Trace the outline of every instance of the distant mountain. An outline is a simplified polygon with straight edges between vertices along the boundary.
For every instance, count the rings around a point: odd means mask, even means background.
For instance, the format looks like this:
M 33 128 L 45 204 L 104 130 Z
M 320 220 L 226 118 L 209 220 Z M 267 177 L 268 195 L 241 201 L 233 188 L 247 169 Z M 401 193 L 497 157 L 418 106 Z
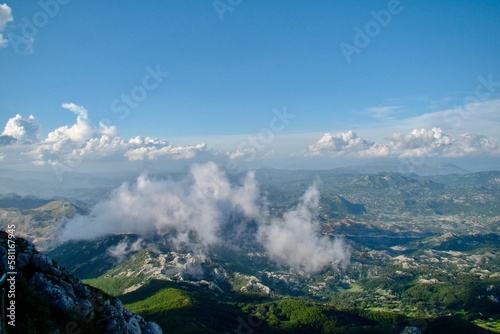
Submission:
M 454 187 L 477 187 L 500 186 L 500 171 L 486 171 L 482 172 L 454 175 L 448 175 L 444 176 L 440 175 L 432 176 L 428 176 L 421 179 L 428 180 L 448 185 Z
M 64 219 L 73 217 L 77 214 L 86 214 L 84 210 L 67 201 L 59 200 L 45 200 L 37 198 L 11 196 L 3 203 L 13 206 L 8 208 L 0 208 L 0 229 L 7 229 L 7 225 L 15 225 L 18 234 L 33 241 L 39 249 L 46 249 L 54 246 L 55 238 L 60 227 Z M 45 203 L 38 207 L 34 207 L 40 203 Z
M 4 195 L 0 195 L 0 208 L 6 208 L 29 209 L 33 209 L 44 205 L 50 202 L 50 199 L 45 199 L 34 196 L 21 196 L 14 193 Z
M 477 235 L 455 236 L 448 239 L 442 242 L 439 246 L 434 248 L 438 250 L 455 251 L 470 251 L 479 248 L 494 247 L 498 247 L 500 244 L 500 235 L 491 233 L 490 234 L 484 235 L 479 234 Z
M 499 232 L 500 224 L 500 172 L 488 172 L 424 176 L 413 173 L 380 172 L 362 174 L 354 170 L 336 170 L 318 171 L 257 170 L 260 189 L 273 216 L 281 217 L 287 211 L 295 208 L 305 190 L 316 181 L 320 192 L 318 232 L 328 238 L 343 237 L 351 255 L 349 265 L 344 269 L 332 263 L 313 275 L 277 262 L 255 240 L 259 225 L 254 221 L 232 213 L 219 232 L 221 243 L 206 250 L 195 242 L 179 250 L 169 244 L 170 236 L 111 235 L 95 240 L 67 242 L 52 249 L 49 255 L 89 284 L 120 298 L 128 308 L 142 315 L 147 321 L 157 321 L 165 332 L 206 333 L 228 332 L 305 333 L 339 332 L 352 333 L 487 333 L 499 322 L 500 292 Z M 5 209 L 15 212 L 36 213 L 51 212 L 47 217 L 70 214 L 60 202 L 50 202 L 41 207 L 27 210 Z M 259 327 L 247 326 L 258 321 Z
M 471 172 L 454 164 L 437 161 L 428 160 L 420 162 L 402 159 L 388 159 L 384 160 L 374 160 L 367 163 L 329 169 L 311 170 L 302 170 L 272 169 L 266 168 L 258 169 L 256 175 L 260 182 L 267 183 L 278 183 L 283 180 L 294 181 L 313 178 L 317 176 L 321 177 L 328 176 L 359 175 L 385 173 L 397 173 L 407 175 L 425 176 L 438 175 L 466 174 Z
M 413 186 L 419 181 L 410 177 L 404 176 L 400 174 L 389 172 L 382 172 L 384 173 L 372 174 L 363 176 L 355 179 L 350 182 L 354 186 L 369 188 L 386 189 L 397 189 L 397 188 Z
M 130 234 L 128 235 L 111 235 L 95 240 L 90 240 L 68 241 L 48 251 L 47 254 L 52 257 L 57 259 L 61 263 L 70 271 L 77 276 L 82 279 L 98 277 L 122 262 L 127 260 L 140 250 L 131 250 L 125 253 L 126 247 L 135 244 L 140 238 L 136 235 Z M 121 244 L 124 250 L 121 254 L 117 253 L 112 254 L 111 250 Z
M 0 169 L 0 193 L 6 194 L 15 193 L 21 195 L 37 196 L 45 198 L 58 198 L 77 199 L 90 204 L 94 204 L 109 194 L 111 190 L 117 187 L 124 181 L 132 181 L 138 176 L 134 174 L 104 174 L 89 174 L 66 172 L 63 173 L 56 170 L 52 171 L 15 171 L 7 169 Z
M 354 203 L 341 196 L 335 194 L 333 195 L 326 193 L 322 196 L 320 203 L 322 212 L 329 212 L 328 216 L 332 218 L 343 218 L 354 215 L 359 215 L 364 213 L 367 211 L 364 204 Z
M 415 174 L 420 176 L 439 175 L 464 174 L 470 173 L 469 171 L 451 163 L 447 163 L 438 161 L 433 161 L 429 160 L 420 162 L 415 162 L 409 159 L 408 160 L 392 159 L 393 160 L 379 161 L 373 161 L 369 163 L 351 166 L 350 167 L 339 169 L 347 172 L 365 174 L 372 174 L 386 172 L 390 172 L 404 174 Z

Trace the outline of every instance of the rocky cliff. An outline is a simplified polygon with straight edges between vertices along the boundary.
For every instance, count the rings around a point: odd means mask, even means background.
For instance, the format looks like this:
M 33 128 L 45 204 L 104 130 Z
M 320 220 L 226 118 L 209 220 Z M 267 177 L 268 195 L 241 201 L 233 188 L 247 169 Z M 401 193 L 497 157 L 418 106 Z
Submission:
M 1 266 L 2 273 L 16 271 L 14 286 L 8 280 L 3 284 L 6 291 L 6 305 L 10 305 L 12 299 L 16 307 L 16 327 L 7 324 L 8 332 L 37 333 L 48 332 L 63 333 L 97 333 L 158 334 L 163 332 L 156 323 L 145 321 L 142 317 L 123 308 L 120 300 L 100 290 L 84 284 L 63 267 L 59 265 L 48 256 L 37 251 L 32 243 L 25 239 L 19 238 L 12 238 L 9 245 L 15 244 L 16 254 L 16 268 L 8 268 L 12 263 L 6 263 L 8 256 L 6 249 L 9 249 L 8 236 L 5 232 L 0 232 L 0 256 L 3 260 Z M 15 292 L 15 298 L 10 298 L 8 292 L 13 288 Z

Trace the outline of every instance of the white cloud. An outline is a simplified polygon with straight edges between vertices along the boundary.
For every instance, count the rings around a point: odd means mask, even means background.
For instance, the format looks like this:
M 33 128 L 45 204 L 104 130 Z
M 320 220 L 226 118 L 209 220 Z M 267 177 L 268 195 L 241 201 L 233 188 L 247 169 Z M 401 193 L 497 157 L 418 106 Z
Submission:
M 456 105 L 455 107 L 437 111 L 425 113 L 420 115 L 406 118 L 393 119 L 389 119 L 382 123 L 370 124 L 369 128 L 361 129 L 357 132 L 370 133 L 370 137 L 379 137 L 378 134 L 388 134 L 398 132 L 410 132 L 414 129 L 426 128 L 424 129 L 440 128 L 446 133 L 453 136 L 458 136 L 464 133 L 475 133 L 500 140 L 500 136 L 498 130 L 500 127 L 500 99 L 495 100 L 488 100 L 476 102 L 472 102 Z
M 173 159 L 189 159 L 195 157 L 197 154 L 206 150 L 206 145 L 202 143 L 194 146 L 176 146 L 169 143 L 165 141 L 157 141 L 153 143 L 148 143 L 148 139 L 143 143 L 147 146 L 143 146 L 136 148 L 132 148 L 127 151 L 124 155 L 130 160 L 153 160 L 157 159 L 161 157 L 167 156 Z
M 114 233 L 126 233 L 131 232 L 147 235 L 153 233 L 164 235 L 175 232 L 176 236 L 171 239 L 174 245 L 183 246 L 193 238 L 204 247 L 219 242 L 218 232 L 221 226 L 227 218 L 230 211 L 239 211 L 250 217 L 255 217 L 260 212 L 256 202 L 258 195 L 254 175 L 249 174 L 242 185 L 236 186 L 231 185 L 226 176 L 214 162 L 203 164 L 193 164 L 188 178 L 177 182 L 169 181 L 153 180 L 144 175 L 139 177 L 135 184 L 124 184 L 113 192 L 109 199 L 96 205 L 91 211 L 90 216 L 78 216 L 68 222 L 62 234 L 63 238 L 73 239 L 92 238 Z
M 74 167 L 78 165 L 85 159 L 98 159 L 108 157 L 116 159 L 141 160 L 151 160 L 163 158 L 176 159 L 188 159 L 193 158 L 198 154 L 207 150 L 206 144 L 201 144 L 190 146 L 178 146 L 161 139 L 136 137 L 127 140 L 118 136 L 116 127 L 100 123 L 99 127 L 93 126 L 88 117 L 88 112 L 84 107 L 71 103 L 66 103 L 61 106 L 77 115 L 76 123 L 71 126 L 62 126 L 49 133 L 30 153 L 36 165 L 49 165 L 58 166 L 63 165 Z
M 0 30 L 4 30 L 7 23 L 13 21 L 13 18 L 11 9 L 6 3 L 0 5 Z
M 8 45 L 8 40 L 6 40 L 1 32 L 4 31 L 6 24 L 13 21 L 13 18 L 11 9 L 6 3 L 0 5 L 0 47 L 7 47 Z
M 96 125 L 91 122 L 88 111 L 83 107 L 69 102 L 61 106 L 76 115 L 75 123 L 55 128 L 45 138 L 39 139 L 40 128 L 34 115 L 27 118 L 17 115 L 8 121 L 0 138 L 0 151 L 8 162 L 31 163 L 37 166 L 53 166 L 65 171 L 74 170 L 85 161 L 110 162 L 132 162 L 124 166 L 134 168 L 140 161 L 167 161 L 181 168 L 185 162 L 216 160 L 222 162 L 236 159 L 236 170 L 261 167 L 306 168 L 318 160 L 306 160 L 307 157 L 350 158 L 403 157 L 409 156 L 450 157 L 500 156 L 498 129 L 500 125 L 500 99 L 467 104 L 460 108 L 430 113 L 407 119 L 390 120 L 375 123 L 371 128 L 361 128 L 356 132 L 352 131 L 323 133 L 277 133 L 271 143 L 252 143 L 252 135 L 218 136 L 205 138 L 195 137 L 180 139 L 187 145 L 179 145 L 163 139 L 139 136 L 130 138 L 119 137 L 116 126 L 100 123 Z M 371 108 L 373 114 L 388 115 L 400 109 L 396 106 Z M 470 131 L 463 131 L 465 125 L 470 126 Z M 17 142 L 30 145 L 11 145 Z M 434 124 L 445 126 L 419 126 Z
M 311 145 L 305 155 L 310 156 L 377 157 L 398 156 L 402 157 L 415 156 L 442 157 L 462 157 L 480 155 L 500 155 L 500 148 L 498 144 L 494 139 L 479 135 L 471 134 L 464 134 L 453 137 L 444 133 L 440 128 L 427 129 L 423 128 L 421 129 L 415 129 L 406 135 L 397 133 L 393 134 L 387 138 L 386 142 L 381 144 L 364 140 L 351 131 L 344 133 L 327 133 L 315 143 Z
M 251 160 L 256 156 L 257 152 L 256 148 L 252 147 L 248 147 L 241 150 L 238 149 L 234 151 L 226 153 L 226 155 L 230 160 L 234 160 L 246 158 L 250 160 Z
M 241 225 L 232 226 L 239 230 L 245 228 L 245 220 L 252 219 L 259 224 L 258 235 L 254 241 L 263 245 L 272 259 L 282 264 L 309 272 L 315 272 L 334 262 L 348 263 L 349 251 L 342 241 L 320 235 L 317 214 L 320 193 L 315 185 L 304 194 L 301 204 L 280 218 L 271 216 L 262 197 L 253 172 L 249 172 L 240 184 L 231 184 L 225 172 L 213 162 L 201 164 L 193 164 L 187 178 L 178 181 L 164 180 L 154 180 L 144 175 L 139 177 L 135 184 L 124 184 L 113 192 L 110 198 L 95 205 L 88 216 L 76 216 L 68 221 L 61 234 L 62 239 L 90 239 L 116 233 L 135 233 L 145 236 L 155 234 L 161 236 L 175 247 L 202 252 L 212 245 L 230 243 L 237 244 L 239 240 L 225 240 L 223 230 L 228 223 Z M 123 257 L 132 248 L 125 243 L 109 250 L 119 258 Z
M 70 103 L 65 103 L 61 106 L 64 108 L 71 111 L 77 115 L 77 119 L 75 124 L 71 127 L 65 126 L 59 128 L 48 134 L 46 142 L 58 143 L 66 140 L 79 143 L 91 138 L 99 135 L 101 133 L 93 126 L 92 126 L 88 120 L 88 114 L 86 109 L 80 106 Z
M 282 264 L 309 272 L 315 272 L 332 263 L 340 263 L 345 266 L 349 260 L 350 253 L 348 248 L 341 239 L 332 239 L 319 233 L 319 223 L 317 219 L 317 215 L 319 206 L 319 191 L 317 185 L 312 185 L 303 196 L 301 201 L 295 209 L 287 212 L 280 218 L 272 218 L 269 223 L 261 225 L 258 232 L 258 237 L 271 257 Z
M 456 138 L 453 145 L 451 150 L 445 154 L 449 156 L 454 157 L 461 157 L 473 155 L 482 154 L 488 153 L 492 155 L 496 155 L 500 154 L 500 148 L 498 143 L 494 140 L 485 136 L 470 134 L 463 134 Z
M 116 259 L 119 263 L 123 261 L 127 256 L 129 254 L 133 252 L 137 252 L 143 248 L 143 239 L 139 237 L 135 242 L 131 243 L 128 239 L 123 240 L 116 245 L 108 248 L 107 252 Z
M 88 112 L 83 106 L 79 106 L 73 103 L 63 103 L 62 106 L 64 108 L 71 111 L 77 115 L 79 120 L 80 119 L 87 120 L 88 118 Z
M 408 135 L 404 136 L 399 134 L 395 134 L 390 138 L 387 145 L 393 154 L 403 156 L 419 156 L 442 157 L 460 157 L 478 155 L 495 155 L 500 153 L 499 146 L 493 139 L 478 135 L 470 134 L 463 134 L 453 138 L 445 133 L 439 128 L 433 128 L 430 130 L 424 129 L 414 130 Z
M 27 119 L 22 117 L 21 115 L 17 114 L 16 116 L 9 119 L 2 134 L 4 136 L 8 136 L 17 140 L 24 142 L 34 142 L 38 141 L 40 132 L 40 127 L 36 118 L 31 114 Z
M 357 136 L 356 133 L 351 130 L 344 133 L 327 133 L 315 143 L 309 146 L 308 151 L 309 155 L 316 156 L 324 154 L 334 154 L 343 155 L 356 154 L 368 150 L 374 146 L 374 142 L 369 142 Z
M 405 156 L 418 156 L 429 155 L 444 154 L 447 149 L 452 145 L 453 139 L 449 136 L 443 133 L 440 128 L 432 128 L 430 131 L 424 128 L 419 130 L 415 129 L 408 135 L 394 134 L 388 138 L 388 143 L 386 144 L 390 149 L 393 154 L 399 154 Z

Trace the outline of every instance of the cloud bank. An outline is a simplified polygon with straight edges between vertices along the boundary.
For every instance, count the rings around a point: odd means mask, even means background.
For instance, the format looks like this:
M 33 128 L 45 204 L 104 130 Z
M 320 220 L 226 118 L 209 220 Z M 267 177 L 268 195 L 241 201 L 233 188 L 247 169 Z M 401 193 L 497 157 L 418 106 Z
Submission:
M 357 136 L 355 132 L 351 131 L 344 133 L 327 133 L 315 143 L 311 144 L 303 155 L 307 156 L 337 156 L 360 157 L 406 157 L 410 156 L 447 157 L 461 157 L 481 155 L 500 155 L 500 146 L 494 139 L 479 135 L 466 133 L 453 137 L 444 133 L 440 128 L 427 129 L 423 128 L 421 129 L 415 129 L 406 135 L 396 133 L 388 137 L 386 142 L 381 144 L 368 141 Z
M 108 199 L 95 205 L 88 216 L 77 216 L 68 221 L 61 233 L 61 239 L 91 239 L 111 234 L 122 233 L 136 233 L 142 236 L 159 235 L 167 239 L 174 247 L 202 252 L 213 245 L 226 243 L 222 230 L 229 221 L 238 224 L 250 218 L 258 223 L 258 232 L 255 241 L 261 244 L 272 259 L 279 263 L 308 272 L 315 272 L 332 263 L 347 263 L 349 259 L 349 252 L 344 242 L 320 235 L 316 217 L 319 203 L 319 191 L 315 185 L 307 191 L 298 207 L 286 213 L 281 217 L 271 217 L 262 198 L 254 173 L 249 172 L 240 184 L 230 184 L 226 174 L 213 162 L 202 164 L 194 164 L 186 178 L 180 181 L 160 180 L 153 180 L 144 175 L 140 176 L 135 184 L 124 184 L 113 192 Z M 131 246 L 124 244 L 112 250 L 118 258 L 126 253 Z M 242 219 L 234 219 L 235 215 Z
M 92 160 L 107 159 L 131 161 L 144 160 L 155 160 L 161 158 L 177 160 L 182 159 L 191 159 L 208 149 L 204 143 L 191 146 L 179 146 L 162 139 L 138 136 L 128 139 L 121 138 L 115 126 L 109 126 L 101 122 L 96 127 L 91 123 L 86 108 L 72 103 L 65 103 L 61 106 L 76 115 L 75 124 L 62 126 L 50 132 L 45 139 L 40 139 L 40 127 L 35 117 L 31 115 L 26 119 L 19 115 L 9 119 L 0 138 L 0 146 L 5 146 L 15 144 L 19 142 L 32 144 L 21 152 L 31 159 L 32 164 L 40 166 L 64 166 L 75 167 L 85 160 Z
M 493 132 L 485 123 L 496 130 L 498 122 L 497 112 L 500 100 L 482 102 L 473 106 L 468 103 L 464 108 L 431 113 L 407 120 L 387 121 L 387 127 L 373 130 L 376 138 L 386 138 L 375 142 L 359 136 L 353 131 L 324 133 L 320 138 L 317 134 L 274 134 L 265 140 L 259 140 L 259 136 L 220 137 L 208 147 L 205 143 L 200 143 L 200 138 L 192 138 L 193 145 L 177 145 L 166 140 L 159 138 L 137 136 L 129 138 L 120 137 L 116 126 L 99 122 L 96 126 L 91 122 L 88 111 L 82 106 L 71 103 L 64 103 L 62 107 L 77 116 L 74 124 L 61 126 L 52 131 L 44 138 L 40 138 L 40 126 L 35 116 L 31 115 L 27 118 L 17 115 L 9 119 L 0 138 L 0 153 L 5 163 L 31 164 L 35 166 L 52 166 L 56 171 L 63 172 L 75 170 L 85 161 L 108 163 L 123 162 L 122 166 L 131 166 L 126 162 L 149 161 L 178 161 L 177 166 L 194 162 L 214 160 L 238 167 L 227 169 L 241 170 L 240 164 L 249 167 L 266 167 L 266 161 L 273 161 L 274 166 L 287 159 L 300 159 L 314 163 L 309 157 L 376 158 L 432 157 L 455 158 L 467 158 L 480 156 L 493 157 L 500 157 L 500 147 L 494 136 L 457 132 L 458 124 L 474 124 L 473 128 L 485 129 L 486 134 Z M 388 119 L 400 111 L 401 107 L 396 106 L 367 109 L 373 117 Z M 412 129 L 408 126 L 432 124 L 444 124 L 444 131 L 442 127 L 422 127 L 403 133 L 390 133 L 396 128 Z M 381 136 L 381 131 L 388 131 L 388 136 Z M 484 121 L 478 123 L 478 118 Z

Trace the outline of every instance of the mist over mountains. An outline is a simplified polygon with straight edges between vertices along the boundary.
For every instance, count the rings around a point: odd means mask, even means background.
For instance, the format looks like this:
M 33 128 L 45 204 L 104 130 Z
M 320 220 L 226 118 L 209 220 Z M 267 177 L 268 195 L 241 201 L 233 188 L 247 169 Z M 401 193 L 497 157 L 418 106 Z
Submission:
M 226 174 L 215 163 L 197 164 L 192 166 L 187 177 L 178 181 L 152 179 L 145 175 L 141 175 L 134 184 L 125 183 L 111 193 L 111 197 L 93 206 L 88 215 L 77 215 L 68 221 L 60 234 L 62 240 L 83 239 L 91 239 L 111 234 L 135 233 L 143 236 L 156 235 L 165 237 L 175 249 L 188 249 L 202 254 L 208 246 L 228 244 L 221 232 L 227 223 L 239 224 L 235 229 L 245 229 L 244 220 L 252 220 L 258 225 L 255 241 L 261 244 L 272 258 L 291 267 L 297 267 L 312 273 L 333 262 L 341 262 L 345 265 L 349 260 L 349 250 L 341 240 L 320 235 L 317 217 L 319 205 L 319 194 L 318 187 L 315 183 L 306 191 L 298 205 L 280 217 L 272 216 L 267 207 L 266 198 L 261 192 L 254 173 L 250 172 L 236 185 L 231 184 Z
M 380 333 L 400 333 L 409 323 L 396 314 L 442 315 L 462 309 L 476 319 L 493 316 L 497 306 L 498 258 L 498 230 L 500 222 L 500 171 L 469 173 L 449 165 L 433 166 L 444 172 L 431 175 L 378 170 L 384 166 L 373 166 L 372 172 L 357 169 L 371 166 L 316 171 L 265 169 L 230 175 L 219 164 L 211 163 L 194 164 L 187 172 L 144 172 L 138 177 L 115 175 L 103 183 L 103 176 L 79 175 L 74 178 L 102 185 L 100 193 L 85 201 L 77 200 L 82 194 L 78 188 L 73 189 L 73 199 L 47 198 L 9 194 L 0 196 L 0 213 L 2 228 L 15 222 L 19 234 L 33 240 L 61 265 L 85 282 L 123 300 L 127 308 L 142 315 L 146 321 L 155 321 L 166 331 L 178 332 L 184 324 L 188 332 L 203 332 L 203 328 L 213 328 L 209 319 L 225 319 L 227 313 L 232 314 L 224 331 L 229 332 L 239 326 L 236 320 L 242 308 L 265 321 L 265 325 L 279 333 L 298 316 L 305 316 L 296 326 L 307 322 L 309 332 L 329 332 L 314 326 L 334 326 L 329 319 L 335 319 L 337 326 L 360 329 L 369 324 L 378 328 Z M 308 307 L 323 314 L 316 325 L 305 308 L 296 314 L 282 313 L 294 298 L 306 298 Z M 383 306 L 384 310 L 359 319 L 360 302 L 363 308 Z M 189 321 L 194 315 L 212 312 L 210 317 Z M 459 325 L 471 332 L 478 330 L 467 322 Z M 179 309 L 175 303 L 179 300 L 190 301 Z M 384 316 L 390 316 L 391 323 L 379 322 Z M 445 174 L 446 169 L 457 173 Z

